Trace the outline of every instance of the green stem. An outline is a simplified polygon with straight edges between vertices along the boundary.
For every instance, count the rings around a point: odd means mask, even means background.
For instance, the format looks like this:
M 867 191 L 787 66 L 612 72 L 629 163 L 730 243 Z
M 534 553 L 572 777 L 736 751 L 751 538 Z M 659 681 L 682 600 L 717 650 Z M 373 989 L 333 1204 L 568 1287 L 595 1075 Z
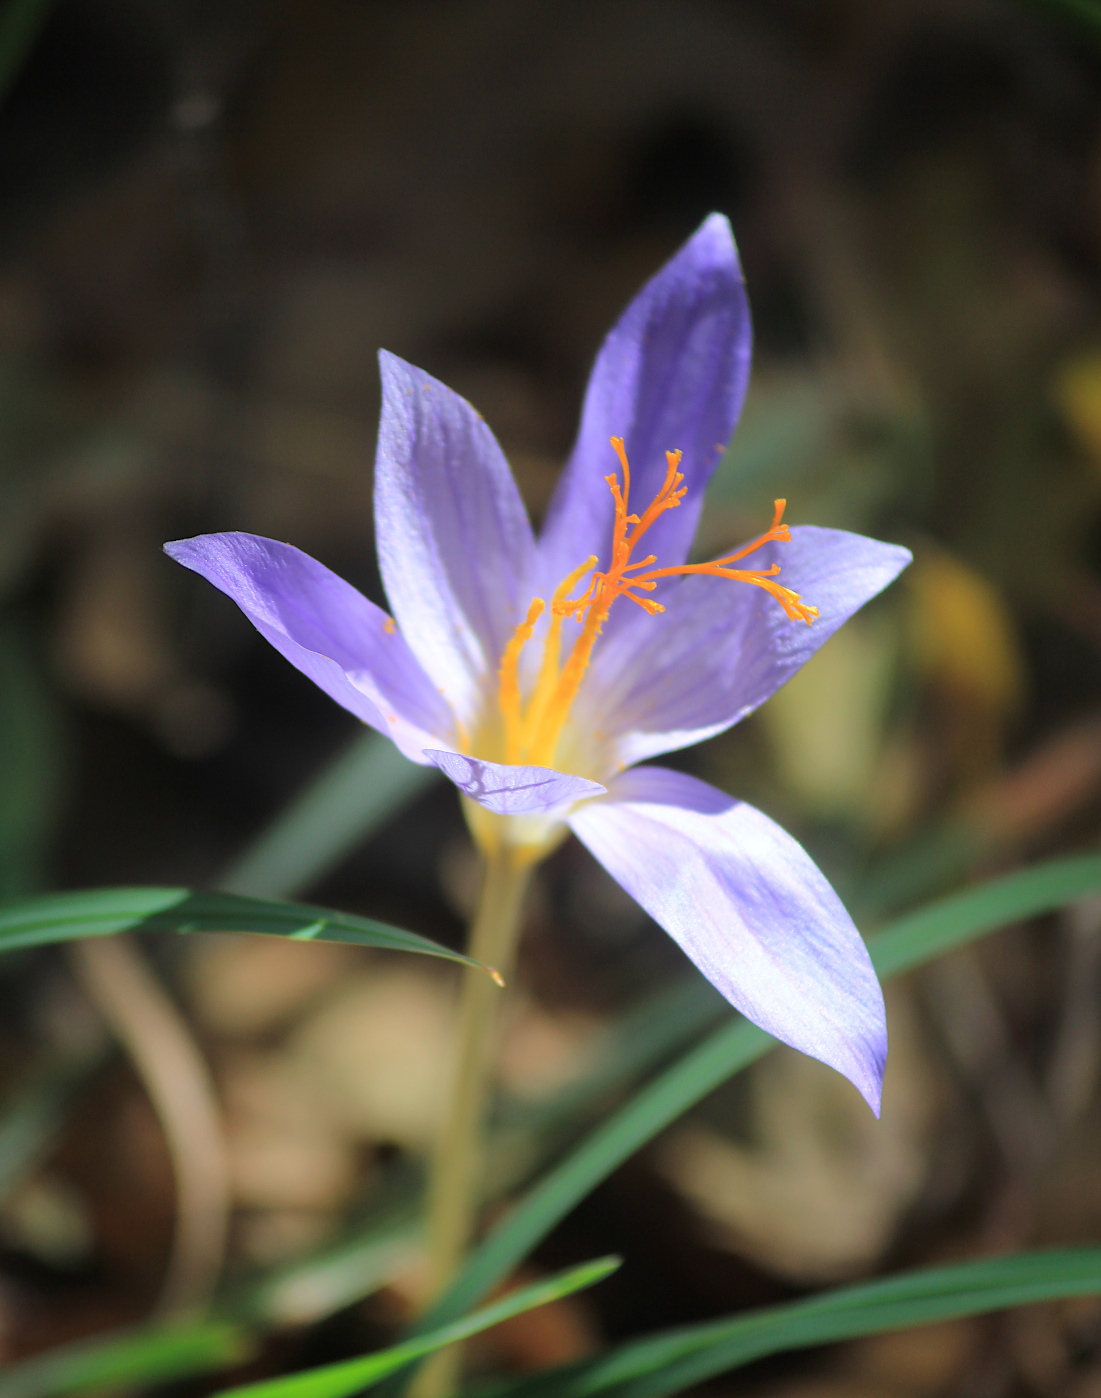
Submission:
M 483 1151 L 482 1130 L 495 1046 L 499 989 L 484 971 L 468 967 L 463 973 L 459 1018 L 458 1063 L 447 1115 L 434 1160 L 428 1198 L 428 1234 L 431 1299 L 435 1299 L 454 1278 L 472 1235 L 479 1200 Z M 519 928 L 521 906 L 532 865 L 503 844 L 488 854 L 481 899 L 472 929 L 468 952 L 474 959 L 497 970 L 505 979 L 511 974 Z M 460 1348 L 455 1345 L 441 1352 L 422 1369 L 411 1389 L 411 1398 L 442 1398 L 453 1390 L 459 1372 Z

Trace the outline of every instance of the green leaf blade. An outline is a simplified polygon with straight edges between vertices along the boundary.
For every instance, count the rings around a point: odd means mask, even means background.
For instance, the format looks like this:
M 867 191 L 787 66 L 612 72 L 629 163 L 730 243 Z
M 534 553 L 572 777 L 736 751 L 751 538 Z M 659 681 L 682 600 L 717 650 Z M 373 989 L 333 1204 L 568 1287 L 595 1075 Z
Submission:
M 111 935 L 124 931 L 243 932 L 282 936 L 294 939 L 331 941 L 435 956 L 472 966 L 478 963 L 425 937 L 369 918 L 327 910 L 314 906 L 221 893 L 195 893 L 181 888 L 112 888 L 2 900 L 0 904 L 0 953 L 85 937 Z
M 602 1280 L 619 1267 L 621 1259 L 610 1257 L 595 1260 L 513 1293 L 474 1314 L 413 1339 L 366 1356 L 223 1391 L 218 1398 L 347 1398 L 426 1354 L 469 1337 L 514 1316 L 593 1285 Z
M 234 1324 L 218 1321 L 115 1334 L 60 1348 L 10 1367 L 0 1377 L 0 1398 L 60 1398 L 64 1395 L 113 1387 L 149 1384 L 187 1377 L 240 1363 L 249 1356 L 251 1344 L 245 1331 Z
M 946 1321 L 1044 1301 L 1101 1293 L 1101 1249 L 1075 1249 L 975 1261 L 901 1275 L 694 1327 L 687 1327 L 623 1345 L 597 1359 L 495 1389 L 495 1398 L 596 1398 L 662 1398 L 769 1355 L 900 1329 Z
M 1101 887 L 1101 855 L 1083 855 L 1054 861 L 1016 872 L 940 900 L 900 918 L 868 940 L 873 963 L 881 977 L 887 978 L 926 963 L 940 954 L 1010 922 L 1054 911 Z
M 24 949 L 79 937 L 109 935 L 139 926 L 145 919 L 168 911 L 188 898 L 187 890 L 179 888 L 110 888 L 3 900 L 0 904 L 0 951 Z

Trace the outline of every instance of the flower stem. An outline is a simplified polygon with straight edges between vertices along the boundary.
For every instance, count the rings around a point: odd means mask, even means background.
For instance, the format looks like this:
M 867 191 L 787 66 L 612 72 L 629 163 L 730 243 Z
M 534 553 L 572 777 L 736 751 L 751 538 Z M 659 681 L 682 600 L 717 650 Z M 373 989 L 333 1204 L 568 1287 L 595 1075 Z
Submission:
M 458 1060 L 447 1116 L 434 1159 L 428 1198 L 429 1294 L 434 1300 L 454 1277 L 473 1231 L 482 1177 L 482 1128 L 491 1073 L 500 990 L 483 970 L 464 969 L 459 1013 Z M 503 844 L 488 853 L 481 898 L 473 924 L 468 951 L 473 958 L 496 969 L 506 979 L 511 973 L 519 930 L 521 906 L 532 865 Z M 411 1398 L 442 1398 L 453 1390 L 458 1376 L 461 1350 L 454 1345 L 428 1360 L 411 1388 Z

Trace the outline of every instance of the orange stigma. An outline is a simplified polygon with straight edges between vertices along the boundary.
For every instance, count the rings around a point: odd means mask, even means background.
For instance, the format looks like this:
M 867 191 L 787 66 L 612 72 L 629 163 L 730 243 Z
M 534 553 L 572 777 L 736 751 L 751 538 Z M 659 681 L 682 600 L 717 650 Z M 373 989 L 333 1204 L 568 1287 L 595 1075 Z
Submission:
M 810 622 L 818 616 L 818 609 L 803 603 L 797 593 L 775 581 L 779 564 L 758 571 L 732 567 L 770 541 L 790 542 L 790 530 L 782 521 L 786 500 L 776 500 L 773 523 L 768 531 L 741 549 L 712 562 L 657 568 L 653 553 L 635 562 L 630 561 L 638 542 L 665 511 L 679 506 L 687 492 L 679 467 L 681 451 L 667 451 L 667 470 L 663 484 L 641 516 L 630 513 L 630 470 L 622 438 L 613 437 L 610 442 L 622 466 L 623 482 L 614 473 L 606 477 L 616 507 L 610 565 L 606 571 L 596 570 L 597 559 L 593 556 L 562 581 L 554 593 L 540 673 L 525 712 L 519 686 L 519 656 L 545 608 L 544 599 L 534 598 L 524 622 L 518 627 L 506 647 L 500 667 L 499 703 L 505 726 L 505 761 L 552 767 L 557 743 L 587 668 L 593 648 L 615 600 L 625 596 L 652 615 L 665 611 L 661 604 L 641 594 L 655 591 L 659 578 L 695 574 L 710 575 L 760 586 L 774 597 L 792 620 Z M 583 626 L 563 667 L 559 665 L 562 620 L 570 616 Z M 571 598 L 572 589 L 592 570 L 590 582 L 581 595 Z

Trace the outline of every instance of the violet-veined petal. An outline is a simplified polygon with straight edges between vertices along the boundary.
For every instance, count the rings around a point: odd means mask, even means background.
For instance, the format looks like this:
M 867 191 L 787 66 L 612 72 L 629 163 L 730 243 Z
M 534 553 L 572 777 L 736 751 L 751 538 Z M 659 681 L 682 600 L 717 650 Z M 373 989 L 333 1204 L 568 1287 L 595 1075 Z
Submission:
M 574 831 L 609 872 L 676 941 L 720 992 L 751 1020 L 782 1041 L 830 1065 L 851 1080 L 878 1115 L 887 1044 L 883 998 L 863 942 L 837 895 L 799 844 L 762 813 L 689 776 L 649 766 L 620 775 L 610 784 L 608 797 L 579 806 L 567 819 Z
M 163 547 L 171 558 L 202 576 L 234 601 L 258 630 L 288 660 L 351 713 L 392 739 L 405 756 L 424 765 L 423 748 L 454 737 L 454 718 L 387 615 L 346 582 L 306 554 L 290 545 L 244 533 L 225 533 L 169 542 Z
M 592 663 L 576 706 L 576 722 L 592 724 L 610 737 L 618 761 L 626 765 L 700 741 L 738 722 L 780 688 L 850 616 L 891 582 L 912 559 L 907 549 L 850 533 L 807 526 L 792 528 L 790 543 L 772 543 L 736 566 L 763 569 L 780 564 L 778 579 L 820 610 L 812 624 L 791 620 L 773 597 L 755 585 L 703 575 L 682 577 L 664 596 L 665 612 L 652 617 L 632 606 L 623 626 L 595 646 Z
M 463 722 L 472 727 L 504 646 L 531 598 L 521 594 L 534 557 L 534 541 L 527 515 L 504 456 L 486 423 L 464 399 L 427 374 L 384 351 L 380 355 L 383 397 L 375 473 L 375 520 L 380 566 L 389 602 L 412 651 Z
M 608 440 L 622 436 L 631 468 L 630 506 L 641 513 L 665 481 L 667 451 L 683 451 L 680 467 L 688 493 L 682 504 L 659 518 L 647 535 L 646 552 L 654 552 L 665 566 L 684 561 L 696 528 L 704 489 L 734 430 L 748 382 L 751 352 L 751 324 L 739 262 L 729 222 L 715 213 L 637 295 L 606 339 L 590 375 L 577 442 L 551 505 L 540 545 L 540 585 L 548 590 L 591 554 L 607 565 L 614 517 L 613 501 L 604 477 L 620 468 Z M 616 628 L 621 609 L 609 621 Z
M 423 756 L 438 767 L 462 792 L 494 813 L 501 815 L 541 815 L 566 808 L 573 802 L 602 794 L 607 788 L 585 778 L 538 766 L 509 765 L 481 760 L 452 751 L 426 750 Z

